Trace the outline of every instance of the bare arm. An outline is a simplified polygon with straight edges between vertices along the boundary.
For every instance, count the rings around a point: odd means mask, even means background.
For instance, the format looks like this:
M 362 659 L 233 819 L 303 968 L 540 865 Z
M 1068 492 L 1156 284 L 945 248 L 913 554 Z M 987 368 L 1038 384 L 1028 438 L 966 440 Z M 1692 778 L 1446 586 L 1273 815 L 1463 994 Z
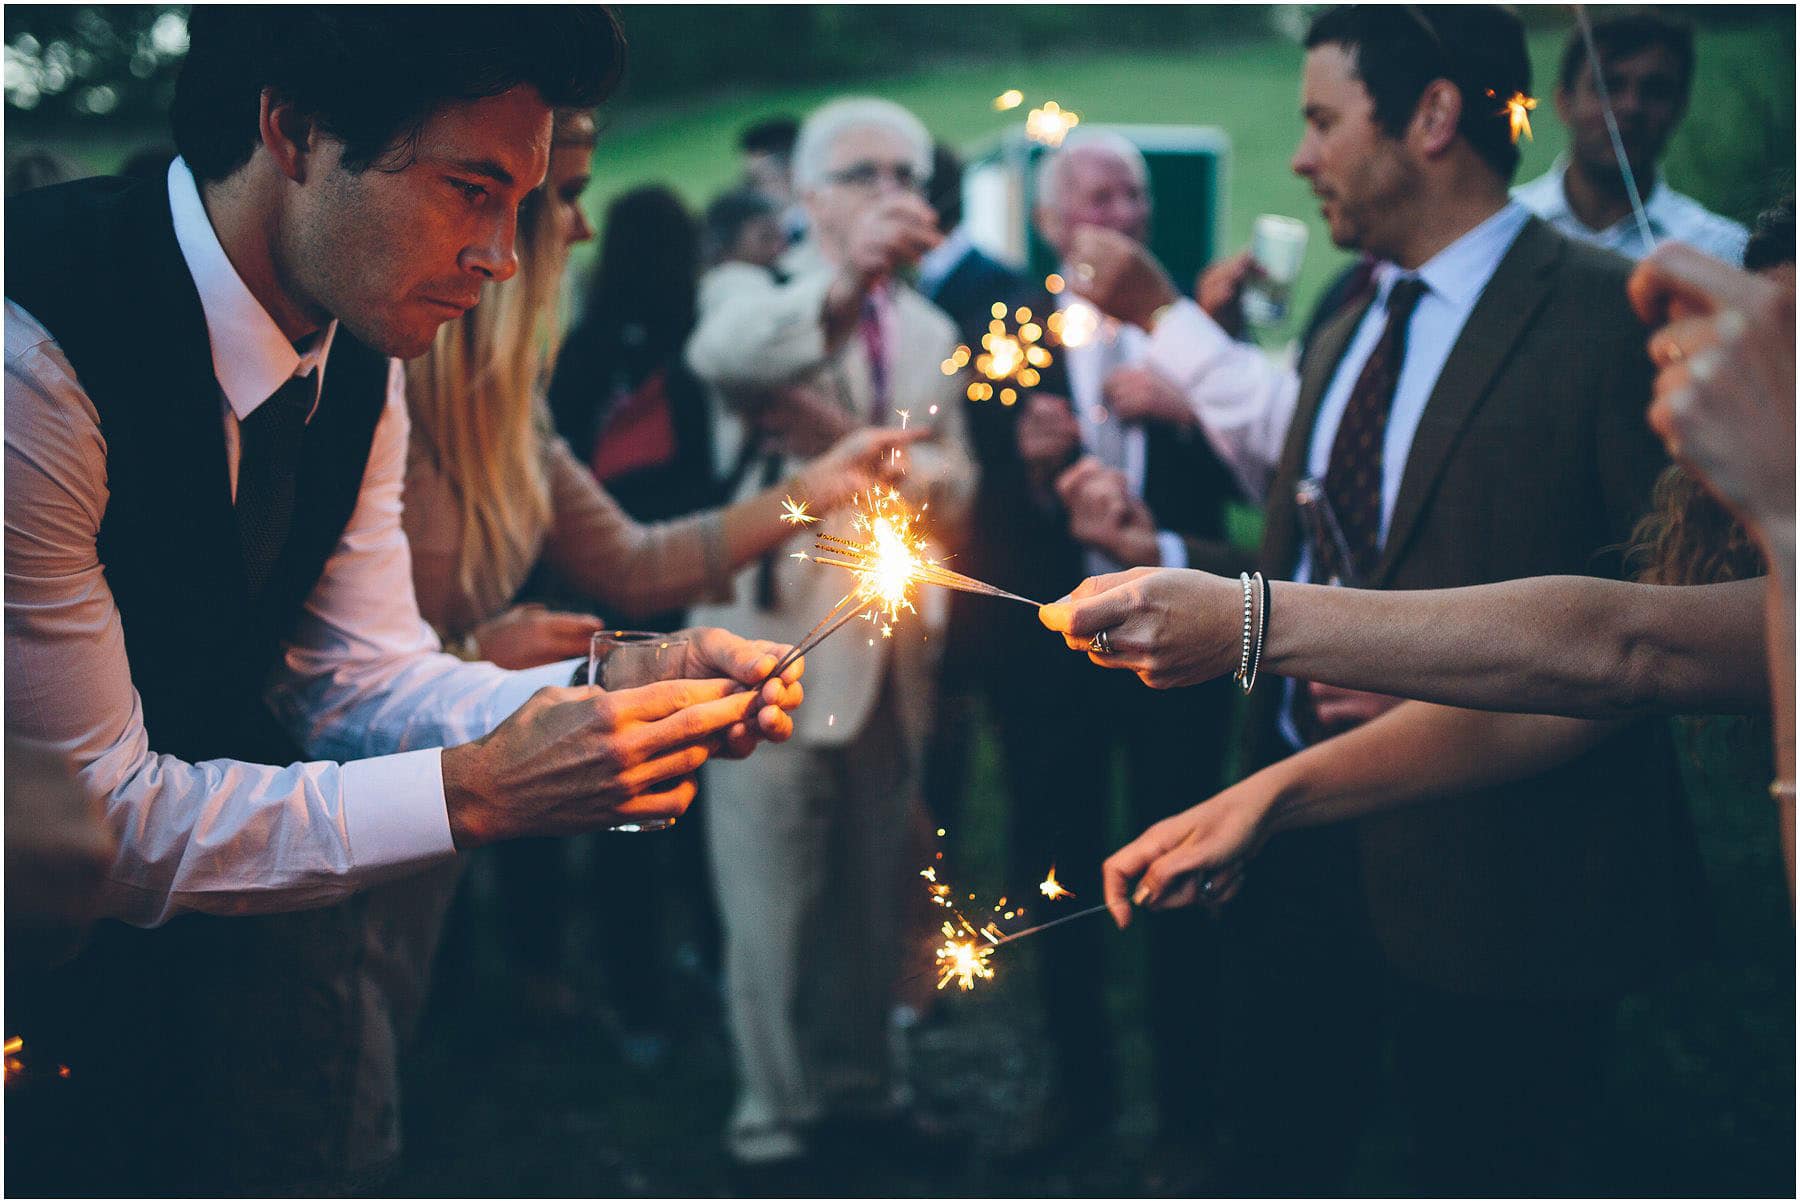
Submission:
M 1280 831 L 1320 825 L 1463 793 L 1543 772 L 1579 755 L 1616 729 L 1618 724 L 1552 716 L 1470 711 L 1416 702 L 1404 704 L 1350 731 L 1310 747 L 1255 774 L 1189 810 L 1157 823 L 1105 862 L 1106 900 L 1119 926 L 1128 924 L 1133 904 L 1162 908 L 1226 900 L 1234 892 L 1244 864 L 1268 837 Z M 1202 894 L 1201 884 L 1210 877 L 1215 888 Z M 1431 756 L 1416 755 L 1419 747 L 1430 747 Z
M 1772 688 L 1776 780 L 1792 786 L 1796 774 L 1795 644 L 1795 547 L 1792 523 L 1781 529 L 1769 525 L 1759 531 L 1773 571 L 1767 580 L 1765 608 L 1769 671 Z M 1779 827 L 1791 899 L 1795 896 L 1795 798 L 1791 792 L 1775 801 L 1779 809 Z
M 1341 590 L 1282 582 L 1274 584 L 1264 666 L 1278 674 L 1455 705 L 1604 718 L 1655 712 L 1737 712 L 1761 709 L 1768 695 L 1757 609 L 1766 586 L 1758 580 L 1694 587 L 1652 586 L 1587 577 L 1542 577 L 1469 588 L 1401 593 Z
M 632 519 L 574 458 L 565 443 L 557 439 L 551 453 L 552 503 L 556 520 L 546 551 L 560 573 L 579 591 L 628 617 L 645 615 L 724 593 L 735 570 L 791 539 L 796 529 L 782 519 L 785 498 L 807 501 L 814 515 L 827 513 L 876 481 L 893 448 L 920 442 L 931 431 L 866 428 L 848 434 L 790 478 L 736 504 L 663 523 L 645 524 Z
M 1693 587 L 1652 586 L 1585 577 L 1542 577 L 1456 589 L 1421 591 L 1366 591 L 1274 582 L 1261 671 L 1345 687 L 1467 707 L 1606 718 L 1661 712 L 1746 712 L 1766 707 L 1769 693 L 1762 611 L 1765 583 L 1757 580 Z M 1236 671 L 1241 652 L 1242 596 L 1240 582 L 1197 572 L 1138 569 L 1085 581 L 1068 599 L 1044 608 L 1042 620 L 1080 651 L 1099 630 L 1107 630 L 1115 655 L 1088 654 L 1101 665 L 1129 669 L 1157 689 L 1189 684 Z

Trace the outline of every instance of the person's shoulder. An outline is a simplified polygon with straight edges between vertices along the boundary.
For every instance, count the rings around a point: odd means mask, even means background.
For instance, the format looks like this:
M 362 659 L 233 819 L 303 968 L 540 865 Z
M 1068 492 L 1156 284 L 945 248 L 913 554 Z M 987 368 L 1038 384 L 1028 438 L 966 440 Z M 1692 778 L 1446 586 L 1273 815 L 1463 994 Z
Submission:
M 1667 213 L 1664 222 L 1669 240 L 1682 242 L 1733 265 L 1741 265 L 1744 251 L 1749 239 L 1749 230 L 1743 225 L 1709 209 L 1691 197 L 1669 188 L 1662 199 Z
M 1553 169 L 1531 180 L 1513 187 L 1511 191 L 1511 198 L 1538 216 L 1544 217 L 1560 210 L 1562 206 L 1562 172 Z
M 918 338 L 954 345 L 957 335 L 957 325 L 944 309 L 911 286 L 900 286 L 893 289 L 894 301 L 903 321 L 916 329 Z
M 7 296 L 5 303 L 5 359 L 9 368 L 44 348 L 55 349 L 55 341 L 46 328 L 17 302 Z
M 1635 264 L 1626 256 L 1585 239 L 1567 234 L 1548 221 L 1534 217 L 1527 225 L 1521 237 L 1535 239 L 1535 244 L 1548 259 L 1552 273 L 1562 287 L 1596 295 L 1616 295 L 1623 304 L 1625 283 Z

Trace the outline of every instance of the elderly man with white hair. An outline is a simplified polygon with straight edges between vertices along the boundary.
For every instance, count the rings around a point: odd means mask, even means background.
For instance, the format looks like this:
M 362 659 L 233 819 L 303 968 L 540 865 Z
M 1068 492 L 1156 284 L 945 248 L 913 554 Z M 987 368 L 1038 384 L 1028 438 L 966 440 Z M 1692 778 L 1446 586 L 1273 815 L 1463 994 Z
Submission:
M 1014 299 L 1041 313 L 1060 308 L 1064 345 L 1036 388 L 1012 407 L 976 415 L 983 424 L 1003 414 L 1012 424 L 1011 465 L 984 463 L 983 502 L 1008 514 L 1010 565 L 995 579 L 1030 596 L 1060 597 L 1070 577 L 1146 564 L 1205 566 L 1233 576 L 1248 562 L 1225 542 L 1225 506 L 1238 492 L 1235 481 L 1192 425 L 1143 420 L 1139 392 L 1173 388 L 1147 364 L 1148 335 L 1135 325 L 1103 318 L 1075 296 L 1083 288 L 1081 247 L 1098 232 L 1137 245 L 1147 237 L 1152 207 L 1147 167 L 1139 150 L 1118 132 L 1083 128 L 1039 164 L 1035 224 L 1060 257 L 1065 291 Z M 1115 755 L 1124 758 L 1128 812 L 1147 825 L 1218 784 L 1230 719 L 1229 684 L 1162 694 L 1118 688 L 1019 632 L 998 631 L 1012 687 L 996 712 L 1011 803 L 1012 878 L 1056 864 L 1059 879 L 1086 897 L 1099 887 Z M 1160 1140 L 1142 1187 L 1154 1193 L 1198 1189 L 1192 1163 L 1215 1114 L 1204 1086 L 1218 1078 L 1207 1047 L 1190 1033 L 1219 1029 L 1193 1020 L 1215 995 L 1213 934 L 1203 920 L 1151 925 L 1149 1004 Z M 1120 1096 L 1111 1020 L 1105 1007 L 1102 966 L 1116 943 L 1096 928 L 1070 928 L 1039 948 L 1052 1089 L 1047 1112 L 1031 1125 L 1036 1151 L 1074 1155 L 1117 1117 Z
M 918 885 L 907 833 L 919 819 L 919 770 L 932 707 L 943 599 L 928 592 L 892 631 L 857 622 L 808 657 L 808 705 L 785 755 L 758 771 L 709 774 L 708 840 L 725 931 L 726 991 L 741 1092 L 726 1135 L 742 1188 L 790 1194 L 816 1187 L 814 1155 L 863 1135 L 911 1130 L 895 1121 L 905 1087 L 895 1074 L 888 1025 L 901 965 L 906 891 Z M 811 237 L 773 273 L 741 263 L 716 267 L 701 284 L 699 321 L 685 352 L 690 365 L 715 391 L 771 468 L 785 474 L 848 430 L 872 424 L 931 428 L 932 438 L 910 445 L 889 483 L 916 509 L 926 505 L 935 536 L 951 539 L 975 489 L 957 384 L 939 369 L 957 342 L 951 322 L 898 277 L 941 237 L 921 190 L 930 174 L 931 141 L 915 116 L 879 99 L 841 99 L 816 110 L 801 127 L 794 154 L 795 186 L 810 216 Z M 791 556 L 811 549 L 813 534 L 801 529 L 792 542 L 737 579 L 734 601 L 693 616 L 697 623 L 732 614 L 744 630 L 782 632 L 796 639 L 836 605 L 851 583 L 842 571 Z M 741 488 L 761 487 L 753 473 Z

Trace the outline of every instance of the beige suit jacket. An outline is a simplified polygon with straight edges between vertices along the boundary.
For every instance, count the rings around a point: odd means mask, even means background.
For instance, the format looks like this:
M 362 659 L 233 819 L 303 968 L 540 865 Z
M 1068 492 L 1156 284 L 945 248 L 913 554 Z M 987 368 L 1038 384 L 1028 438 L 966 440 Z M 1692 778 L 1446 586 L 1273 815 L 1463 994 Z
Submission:
M 874 387 L 863 339 L 852 334 L 833 355 L 827 349 L 820 313 L 833 273 L 815 261 L 784 285 L 760 269 L 732 263 L 713 270 L 701 283 L 699 322 L 686 350 L 689 365 L 715 392 L 722 445 L 737 445 L 745 435 L 731 399 L 797 381 L 809 382 L 861 419 L 872 420 Z M 957 343 L 954 326 L 946 316 L 908 287 L 895 284 L 889 329 L 890 404 L 881 424 L 900 425 L 895 409 L 910 411 L 909 426 L 932 424 L 940 437 L 911 447 L 907 474 L 897 487 L 929 531 L 938 554 L 954 553 L 975 489 L 975 466 L 969 453 L 959 385 L 939 367 Z M 796 743 L 822 747 L 847 743 L 858 734 L 873 708 L 886 672 L 893 672 L 908 745 L 917 754 L 930 724 L 938 645 L 948 600 L 931 589 L 918 591 L 918 614 L 906 613 L 887 639 L 878 625 L 855 620 L 808 657 L 805 679 L 806 701 L 796 714 Z M 814 531 L 852 535 L 846 521 L 829 515 L 774 552 L 775 606 L 769 611 L 757 606 L 754 565 L 737 575 L 733 602 L 693 610 L 694 624 L 720 626 L 748 636 L 795 642 L 836 605 L 854 583 L 847 571 L 791 558 L 793 552 L 813 550 Z M 739 500 L 758 491 L 753 475 L 741 485 Z M 788 456 L 784 476 L 804 461 Z

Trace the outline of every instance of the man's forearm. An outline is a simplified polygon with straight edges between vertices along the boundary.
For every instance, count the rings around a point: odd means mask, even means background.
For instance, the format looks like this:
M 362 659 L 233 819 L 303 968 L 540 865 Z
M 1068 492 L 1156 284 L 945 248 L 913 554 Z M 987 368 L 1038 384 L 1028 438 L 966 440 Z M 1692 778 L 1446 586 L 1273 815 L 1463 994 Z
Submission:
M 1268 769 L 1274 802 L 1271 814 L 1271 830 L 1316 826 L 1456 795 L 1518 779 L 1552 768 L 1587 750 L 1617 728 L 1617 724 L 1562 717 L 1474 711 L 1414 702 L 1402 705 L 1350 731 L 1310 747 Z M 1421 746 L 1432 749 L 1429 757 L 1416 754 Z

